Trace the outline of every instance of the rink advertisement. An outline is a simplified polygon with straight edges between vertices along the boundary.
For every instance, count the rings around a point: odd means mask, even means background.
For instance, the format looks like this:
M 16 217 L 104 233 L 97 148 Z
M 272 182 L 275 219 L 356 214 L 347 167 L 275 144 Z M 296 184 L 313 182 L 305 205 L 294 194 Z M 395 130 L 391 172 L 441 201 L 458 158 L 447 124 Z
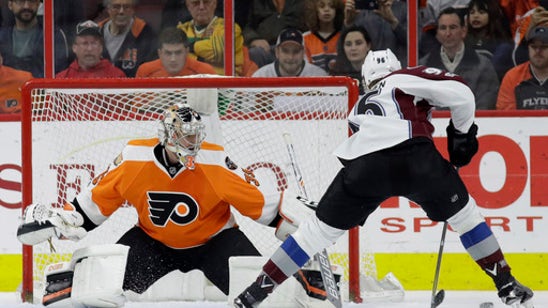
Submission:
M 526 262 L 544 262 L 548 256 L 548 242 L 543 238 L 548 232 L 548 126 L 544 117 L 479 117 L 476 121 L 479 127 L 480 150 L 471 163 L 460 170 L 462 177 L 504 250 L 516 261 L 518 270 L 525 267 Z M 378 275 L 384 275 L 383 270 L 394 271 L 403 283 L 412 279 L 409 268 L 417 271 L 424 267 L 426 283 L 417 285 L 416 289 L 427 289 L 431 286 L 427 279 L 432 271 L 432 263 L 439 246 L 442 224 L 430 221 L 419 206 L 403 198 L 393 198 L 384 202 L 369 219 L 360 244 L 377 253 Z M 0 248 L 0 258 L 21 254 L 21 246 L 14 236 L 21 214 L 21 141 L 20 122 L 0 122 L 0 137 L 3 143 L 0 159 L 0 214 L 3 218 L 0 228 L 4 235 Z M 445 245 L 444 270 L 450 271 L 452 266 L 460 267 L 463 261 L 472 263 L 464 252 L 457 235 L 450 230 Z M 442 154 L 446 156 L 445 128 L 448 118 L 437 118 L 433 121 L 436 128 L 435 141 Z M 533 270 L 526 275 L 533 275 L 530 285 L 537 288 L 548 289 L 542 278 L 548 276 L 544 265 L 540 270 Z M 466 279 L 457 280 L 449 286 L 459 289 L 478 288 Z M 7 262 L 20 262 L 18 258 Z M 466 276 L 467 272 L 454 275 Z M 79 183 L 85 184 L 85 176 Z M 397 261 L 407 263 L 397 265 Z M 46 152 L 43 159 L 47 161 Z

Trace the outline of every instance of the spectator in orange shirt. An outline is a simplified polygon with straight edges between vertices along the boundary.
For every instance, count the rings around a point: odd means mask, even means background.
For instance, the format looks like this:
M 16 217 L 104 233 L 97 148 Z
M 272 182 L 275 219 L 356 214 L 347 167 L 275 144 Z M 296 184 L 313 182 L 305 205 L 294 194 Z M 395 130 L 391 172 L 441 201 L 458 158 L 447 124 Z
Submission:
M 143 63 L 139 67 L 135 77 L 169 77 L 190 75 L 199 74 L 217 74 L 212 65 L 197 60 L 189 56 L 188 40 L 186 34 L 182 31 L 174 27 L 167 27 L 160 33 L 158 54 L 159 59 Z
M 77 58 L 70 64 L 68 68 L 58 74 L 55 78 L 102 78 L 111 77 L 115 78 L 126 77 L 125 73 L 121 70 L 113 65 L 109 60 L 102 58 L 104 44 L 102 35 L 98 24 L 90 20 L 87 20 L 77 25 L 76 34 L 72 47 L 73 51 Z
M 19 70 L 3 65 L 3 59 L 0 53 L 0 84 L 2 85 L 0 88 L 0 114 L 17 113 L 21 111 L 21 88 L 24 83 L 32 78 L 32 74 L 30 72 Z
M 306 0 L 305 17 L 307 25 L 310 30 L 303 34 L 305 46 L 305 52 L 308 62 L 317 65 L 329 73 L 334 65 L 337 54 L 337 44 L 343 24 L 344 16 L 344 4 L 343 0 Z
M 498 95 L 496 109 L 501 110 L 526 109 L 533 110 L 548 109 L 548 71 L 548 26 L 537 26 L 529 31 L 527 37 L 529 60 L 509 70 L 504 77 Z

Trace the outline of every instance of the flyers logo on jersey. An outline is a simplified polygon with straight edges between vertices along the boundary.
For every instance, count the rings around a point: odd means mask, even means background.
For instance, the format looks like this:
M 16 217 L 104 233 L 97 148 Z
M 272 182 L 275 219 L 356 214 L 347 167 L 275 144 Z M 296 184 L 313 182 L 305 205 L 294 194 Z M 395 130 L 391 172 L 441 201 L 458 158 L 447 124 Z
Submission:
M 164 192 L 148 192 L 149 217 L 153 224 L 160 227 L 165 227 L 170 221 L 178 225 L 184 226 L 196 220 L 199 213 L 199 207 L 197 202 L 189 195 L 184 193 Z

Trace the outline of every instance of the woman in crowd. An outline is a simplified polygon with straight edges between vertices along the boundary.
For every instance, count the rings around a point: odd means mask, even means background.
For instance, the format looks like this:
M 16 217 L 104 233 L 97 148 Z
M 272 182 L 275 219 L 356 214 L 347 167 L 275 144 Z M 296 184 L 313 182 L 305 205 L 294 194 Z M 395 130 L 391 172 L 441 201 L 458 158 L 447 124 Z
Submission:
M 511 55 L 512 56 L 513 43 L 511 39 L 509 26 L 497 0 L 471 0 L 468 6 L 468 20 L 467 18 L 468 27 L 467 44 L 479 50 L 487 50 L 500 81 L 507 70 L 512 67 Z
M 333 69 L 331 71 L 331 75 L 336 76 L 348 76 L 359 80 L 360 88 L 360 93 L 363 93 L 364 88 L 362 82 L 361 71 L 366 55 L 372 48 L 371 38 L 366 29 L 360 26 L 353 26 L 343 30 L 339 39 L 337 46 L 337 54 Z

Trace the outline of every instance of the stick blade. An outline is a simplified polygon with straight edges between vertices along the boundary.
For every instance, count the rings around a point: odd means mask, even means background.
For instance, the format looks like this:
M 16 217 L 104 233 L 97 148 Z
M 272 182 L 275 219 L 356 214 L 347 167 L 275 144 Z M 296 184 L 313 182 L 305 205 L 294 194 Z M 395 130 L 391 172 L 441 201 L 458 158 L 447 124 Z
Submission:
M 445 292 L 442 288 L 432 299 L 431 306 L 431 308 L 435 308 L 439 306 L 443 301 L 445 296 Z

